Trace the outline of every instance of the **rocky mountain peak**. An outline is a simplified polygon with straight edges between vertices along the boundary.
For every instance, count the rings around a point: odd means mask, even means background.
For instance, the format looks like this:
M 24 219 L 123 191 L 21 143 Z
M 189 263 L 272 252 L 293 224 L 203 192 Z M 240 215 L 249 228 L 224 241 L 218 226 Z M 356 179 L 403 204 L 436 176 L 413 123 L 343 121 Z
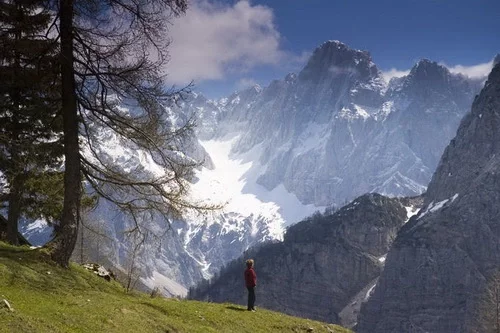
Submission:
M 493 61 L 493 66 L 494 66 L 500 63 L 500 53 L 496 55 Z
M 445 80 L 450 74 L 449 70 L 446 67 L 428 59 L 423 59 L 418 61 L 411 70 L 409 75 L 412 79 L 420 81 L 441 81 Z
M 455 113 L 458 105 L 460 109 L 465 108 L 470 108 L 470 102 L 476 92 L 480 89 L 479 85 L 460 74 L 453 74 L 445 66 L 433 61 L 427 59 L 423 59 L 415 64 L 408 75 L 398 82 L 392 82 L 387 93 L 390 95 L 396 94 L 407 99 L 419 99 L 418 108 L 418 113 L 427 112 L 435 113 L 438 109 L 442 112 L 450 112 Z M 420 98 L 425 95 L 425 98 Z
M 360 50 L 353 49 L 340 41 L 332 40 L 320 45 L 313 53 L 304 69 L 299 73 L 299 78 L 305 80 L 317 80 L 324 75 L 337 76 L 352 76 L 364 78 L 374 77 L 378 75 L 378 69 L 372 61 L 369 52 Z

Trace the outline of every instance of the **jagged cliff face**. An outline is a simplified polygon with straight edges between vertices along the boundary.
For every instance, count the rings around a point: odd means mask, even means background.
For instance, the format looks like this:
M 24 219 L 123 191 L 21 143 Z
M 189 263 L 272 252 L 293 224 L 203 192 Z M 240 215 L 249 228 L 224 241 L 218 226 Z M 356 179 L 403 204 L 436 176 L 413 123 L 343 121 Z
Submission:
M 387 257 L 386 266 L 373 295 L 361 311 L 358 332 L 382 333 L 420 331 L 424 332 L 454 333 L 467 332 L 478 325 L 475 321 L 477 300 L 487 280 L 500 266 L 500 210 L 498 204 L 500 200 L 500 65 L 495 65 L 482 92 L 474 101 L 471 112 L 463 119 L 455 137 L 446 149 L 429 186 L 421 213 L 403 227 Z
M 352 298 L 379 276 L 383 266 L 383 257 L 387 252 L 398 230 L 407 221 L 409 209 L 404 207 L 418 207 L 418 199 L 392 199 L 376 194 L 368 194 L 357 199 L 333 214 L 316 215 L 287 229 L 283 242 L 263 245 L 246 253 L 246 257 L 254 257 L 258 276 L 257 305 L 299 316 L 333 322 L 340 322 L 339 313 L 350 303 Z M 210 286 L 202 285 L 191 291 L 191 298 L 220 302 L 228 301 L 244 304 L 246 295 L 243 278 L 244 257 L 225 268 Z

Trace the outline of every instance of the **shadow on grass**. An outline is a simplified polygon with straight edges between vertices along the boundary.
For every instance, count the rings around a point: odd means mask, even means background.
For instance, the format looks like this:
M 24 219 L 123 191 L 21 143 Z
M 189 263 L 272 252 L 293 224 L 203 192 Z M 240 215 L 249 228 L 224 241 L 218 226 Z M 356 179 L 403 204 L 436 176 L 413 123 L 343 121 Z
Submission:
M 227 309 L 235 311 L 246 311 L 246 309 L 240 307 L 232 306 L 226 306 L 226 310 Z

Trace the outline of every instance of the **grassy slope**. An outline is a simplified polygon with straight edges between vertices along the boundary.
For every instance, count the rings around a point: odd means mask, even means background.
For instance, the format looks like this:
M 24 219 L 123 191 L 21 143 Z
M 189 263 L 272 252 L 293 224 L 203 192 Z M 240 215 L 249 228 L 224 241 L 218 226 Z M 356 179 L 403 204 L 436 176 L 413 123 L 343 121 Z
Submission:
M 230 304 L 219 304 L 159 298 L 152 298 L 144 294 L 125 294 L 122 287 L 116 282 L 108 282 L 74 264 L 68 271 L 54 266 L 41 251 L 34 251 L 23 248 L 13 248 L 0 243 L 0 328 L 0 332 L 121 332 L 247 332 L 306 332 L 312 328 L 314 332 L 326 332 L 347 333 L 351 331 L 337 326 L 288 316 L 274 312 L 260 309 L 255 313 L 246 311 L 244 307 Z M 12 313 L 1 301 L 6 298 L 14 310 Z

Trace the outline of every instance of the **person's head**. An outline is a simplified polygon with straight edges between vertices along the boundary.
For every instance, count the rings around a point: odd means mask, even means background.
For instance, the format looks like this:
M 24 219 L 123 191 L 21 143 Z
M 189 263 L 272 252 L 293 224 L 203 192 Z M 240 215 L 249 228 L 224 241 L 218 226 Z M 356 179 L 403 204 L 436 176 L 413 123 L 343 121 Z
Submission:
M 246 263 L 247 268 L 252 268 L 254 265 L 254 260 L 252 259 L 248 259 L 247 258 Z

